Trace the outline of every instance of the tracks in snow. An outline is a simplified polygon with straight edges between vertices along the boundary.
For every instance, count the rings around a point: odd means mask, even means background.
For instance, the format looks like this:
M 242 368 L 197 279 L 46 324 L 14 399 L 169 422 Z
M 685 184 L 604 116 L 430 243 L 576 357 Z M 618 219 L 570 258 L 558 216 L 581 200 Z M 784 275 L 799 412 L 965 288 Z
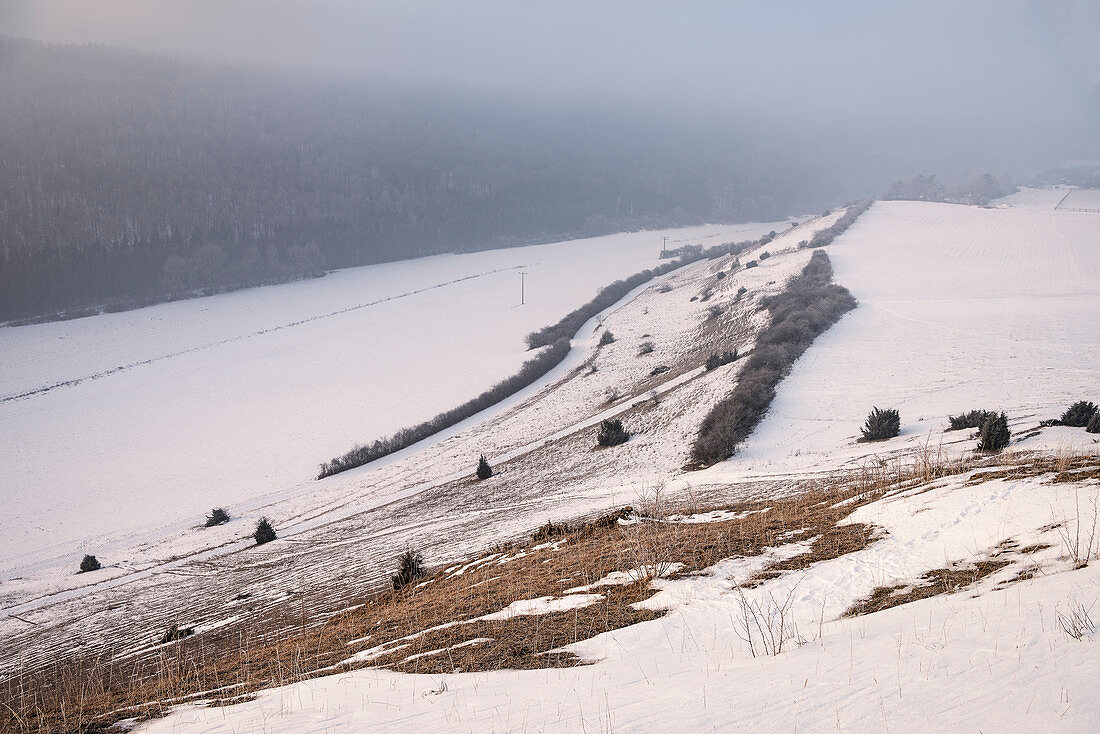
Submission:
M 286 323 L 174 352 L 119 366 L 89 375 L 53 383 L 19 393 L 0 396 L 0 404 L 38 396 L 59 389 L 76 386 L 86 382 L 99 379 L 140 367 L 238 342 L 367 308 L 417 295 L 426 292 L 489 276 L 498 273 L 522 269 L 528 265 L 516 265 L 482 272 L 408 291 L 395 295 Z

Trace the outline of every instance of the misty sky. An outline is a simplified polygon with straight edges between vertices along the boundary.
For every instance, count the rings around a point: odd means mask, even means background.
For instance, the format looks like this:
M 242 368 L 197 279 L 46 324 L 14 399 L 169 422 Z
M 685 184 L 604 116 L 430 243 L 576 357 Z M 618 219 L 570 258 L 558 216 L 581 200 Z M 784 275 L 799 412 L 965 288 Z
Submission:
M 1100 3 L 1084 0 L 949 2 L 675 2 L 463 0 L 456 2 L 378 2 L 355 0 L 0 0 L 0 32 L 52 41 L 91 42 L 231 63 L 313 69 L 343 75 L 388 78 L 432 85 L 460 84 L 546 98 L 572 97 L 630 101 L 702 112 L 717 110 L 802 115 L 809 111 L 824 120 L 834 118 L 954 120 L 978 127 L 1009 119 L 1074 128 L 1089 136 L 1100 127 L 1100 61 Z

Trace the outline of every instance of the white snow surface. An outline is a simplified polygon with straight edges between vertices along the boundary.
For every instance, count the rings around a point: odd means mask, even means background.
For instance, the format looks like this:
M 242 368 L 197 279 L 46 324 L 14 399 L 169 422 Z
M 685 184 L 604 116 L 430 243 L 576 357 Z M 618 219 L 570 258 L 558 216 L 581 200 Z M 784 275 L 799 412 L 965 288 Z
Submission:
M 574 593 L 559 597 L 540 597 L 533 599 L 518 600 L 502 610 L 482 616 L 480 620 L 491 621 L 508 620 L 518 616 L 551 614 L 589 606 L 603 599 L 603 595 Z
M 607 283 L 656 265 L 663 235 L 675 246 L 697 243 L 706 246 L 755 238 L 786 223 L 765 223 L 630 233 L 544 245 L 421 259 L 338 271 L 324 278 L 43 325 L 0 328 L 0 466 L 4 467 L 5 522 L 0 525 L 0 573 L 4 580 L 47 573 L 68 576 L 84 552 L 98 553 L 104 561 L 133 557 L 132 548 L 188 532 L 214 507 L 225 507 L 235 516 L 254 514 L 279 497 L 310 492 L 320 462 L 466 401 L 513 372 L 529 357 L 523 336 L 586 302 Z M 225 543 L 242 534 L 240 527 L 213 529 L 202 542 Z M 520 306 L 520 271 L 526 272 L 525 305 Z
M 1035 427 L 1041 419 L 1055 418 L 1074 401 L 1100 397 L 1100 216 L 1052 210 L 1060 190 L 1027 190 L 1001 201 L 1001 209 L 902 201 L 878 202 L 828 248 L 836 279 L 859 300 L 859 306 L 814 342 L 781 385 L 766 418 L 735 458 L 707 473 L 716 478 L 759 472 L 801 471 L 835 465 L 930 442 L 934 449 L 942 442 L 972 449 L 971 431 L 943 433 L 948 417 L 973 409 L 1006 410 L 1013 431 Z M 864 419 L 873 406 L 900 410 L 902 434 L 894 440 L 870 445 L 856 443 Z M 1068 448 L 1096 447 L 1096 436 L 1068 430 L 1049 434 Z M 1024 449 L 1038 444 L 1021 438 L 1013 445 Z
M 789 599 L 801 646 L 790 641 L 777 657 L 753 657 L 737 629 L 741 597 L 734 587 L 760 568 L 762 558 L 728 559 L 705 575 L 653 582 L 662 590 L 645 605 L 670 609 L 669 615 L 566 647 L 595 664 L 578 668 L 428 676 L 367 669 L 278 688 L 247 702 L 223 708 L 184 707 L 139 729 L 142 733 L 263 731 L 279 734 L 308 731 L 465 732 L 502 731 L 690 731 L 1044 731 L 1091 732 L 1100 728 L 1096 679 L 1100 671 L 1096 631 L 1074 640 L 1061 631 L 1057 617 L 1075 608 L 1100 609 L 1100 563 L 1076 570 L 1062 559 L 1057 533 L 1043 526 L 1050 517 L 1063 518 L 1079 492 L 1085 501 L 1100 491 L 1097 485 L 1052 484 L 1036 480 L 996 480 L 970 486 L 958 477 L 934 489 L 889 498 L 860 508 L 848 521 L 872 523 L 886 531 L 883 538 L 860 551 L 789 573 L 744 592 L 752 602 Z M 854 618 L 840 617 L 846 608 L 877 586 L 912 583 L 926 570 L 980 559 L 1006 539 L 1025 545 L 1046 541 L 1055 547 L 1026 557 L 1023 567 L 1040 569 L 1036 579 L 998 586 L 1022 568 L 1013 564 L 964 591 Z M 808 546 L 799 544 L 773 549 L 772 557 L 791 557 Z

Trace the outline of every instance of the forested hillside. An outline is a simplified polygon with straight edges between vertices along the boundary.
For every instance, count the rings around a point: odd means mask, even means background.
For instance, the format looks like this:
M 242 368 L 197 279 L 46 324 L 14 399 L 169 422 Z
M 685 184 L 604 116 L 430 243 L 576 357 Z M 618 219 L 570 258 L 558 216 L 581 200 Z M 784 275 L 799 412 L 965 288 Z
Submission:
M 0 320 L 92 305 L 122 309 L 145 301 L 306 277 L 336 267 L 649 226 L 715 221 L 764 220 L 817 209 L 844 195 L 776 140 L 744 129 L 698 134 L 705 121 L 677 122 L 676 110 L 660 119 L 587 107 L 525 103 L 486 93 L 399 91 L 385 84 L 335 83 L 248 70 L 228 70 L 92 47 L 54 46 L 0 37 Z

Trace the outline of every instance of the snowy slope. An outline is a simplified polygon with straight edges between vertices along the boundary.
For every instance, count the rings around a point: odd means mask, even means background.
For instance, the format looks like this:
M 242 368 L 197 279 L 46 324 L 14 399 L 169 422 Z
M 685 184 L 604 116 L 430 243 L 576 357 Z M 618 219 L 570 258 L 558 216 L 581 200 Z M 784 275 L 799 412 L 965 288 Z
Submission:
M 1097 731 L 1100 726 L 1095 628 L 1078 641 L 1062 632 L 1059 615 L 1100 609 L 1100 574 L 1095 563 L 1075 569 L 1063 533 L 1096 532 L 1097 479 L 1053 484 L 1048 478 L 945 479 L 866 505 L 848 520 L 879 526 L 883 537 L 862 550 L 788 573 L 746 591 L 752 601 L 789 598 L 803 644 L 774 657 L 753 657 L 736 629 L 740 607 L 734 586 L 760 569 L 762 558 L 729 559 L 702 576 L 656 582 L 664 590 L 648 603 L 672 609 L 669 615 L 569 647 L 595 664 L 571 669 L 420 676 L 367 669 L 278 688 L 235 706 L 209 709 L 186 707 L 141 728 L 142 732 L 329 731 L 716 731 Z M 1100 216 L 1054 210 L 1064 192 L 1026 191 L 984 208 L 909 202 L 878 203 L 829 248 L 837 279 L 860 299 L 860 306 L 815 342 L 785 380 L 768 416 L 738 457 L 706 471 L 683 476 L 672 467 L 684 449 L 642 437 L 621 458 L 620 492 L 632 482 L 668 480 L 670 489 L 738 481 L 750 485 L 859 464 L 946 441 L 956 455 L 974 446 L 968 432 L 942 434 L 947 415 L 975 408 L 1004 409 L 1017 431 L 1056 415 L 1074 399 L 1097 399 L 1100 374 L 1092 356 L 1100 352 Z M 928 570 L 989 558 L 1011 546 L 1037 548 L 963 592 L 939 596 L 851 619 L 839 615 L 878 586 L 913 584 Z M 621 338 L 620 349 L 597 354 L 592 386 L 574 380 L 564 384 L 551 419 L 568 422 L 571 404 L 592 401 L 606 372 L 628 376 L 636 359 Z M 667 438 L 713 396 L 704 379 L 671 390 L 650 430 Z M 659 292 L 648 292 L 607 320 L 615 335 L 644 330 L 659 343 L 674 338 L 643 319 L 661 303 Z M 857 444 L 858 427 L 872 404 L 901 409 L 903 435 L 882 444 Z M 1014 447 L 1097 453 L 1096 438 L 1080 429 L 1056 428 L 1017 442 Z M 792 251 L 740 275 L 759 290 L 797 270 L 802 253 Z M 783 546 L 772 554 L 787 557 L 799 549 Z M 674 307 L 667 319 L 688 318 Z M 628 382 L 644 390 L 640 374 Z
M 56 659 L 80 654 L 85 639 L 99 639 L 112 644 L 162 634 L 167 619 L 208 627 L 233 617 L 240 625 L 277 607 L 289 594 L 309 593 L 319 608 L 340 608 L 348 589 L 328 583 L 331 578 L 355 578 L 369 586 L 390 573 L 394 549 L 415 544 L 436 563 L 462 559 L 470 553 L 525 534 L 548 519 L 572 517 L 635 501 L 638 492 L 682 473 L 690 439 L 707 409 L 727 393 L 740 362 L 704 374 L 701 365 L 714 350 L 749 347 L 768 318 L 758 307 L 760 298 L 779 291 L 810 257 L 797 243 L 838 219 L 839 212 L 786 231 L 765 247 L 775 254 L 753 269 L 737 268 L 732 257 L 697 262 L 640 287 L 582 328 L 565 363 L 516 396 L 422 443 L 361 468 L 327 478 L 273 490 L 228 507 L 234 520 L 217 528 L 201 528 L 192 515 L 179 522 L 92 540 L 91 548 L 108 567 L 94 574 L 72 574 L 80 555 L 25 554 L 19 576 L 0 585 L 0 603 L 9 616 L 0 620 L 0 665 L 26 659 Z M 600 418 L 621 416 L 635 436 L 613 452 L 592 451 Z M 268 516 L 278 529 L 279 541 L 256 549 L 248 536 L 260 515 Z M 472 462 L 484 452 L 498 471 L 491 481 L 471 487 Z M 619 341 L 603 348 L 596 344 L 603 327 L 613 330 Z M 642 340 L 654 341 L 654 352 L 639 357 L 637 348 Z M 232 599 L 244 589 L 251 595 L 245 611 Z M 609 404 L 604 392 L 613 385 L 621 395 Z M 655 376 L 650 373 L 663 364 L 674 369 Z M 89 607 L 103 610 L 90 618 L 82 613 Z
M 166 718 L 138 728 L 145 734 L 263 731 L 279 734 L 308 731 L 354 732 L 613 731 L 827 731 L 1096 731 L 1099 726 L 1097 631 L 1077 640 L 1062 632 L 1058 615 L 1100 606 L 1100 566 L 1075 570 L 1063 559 L 1058 534 L 1044 524 L 1053 516 L 1061 519 L 1077 493 L 1091 498 L 1100 488 L 1035 480 L 997 480 L 971 485 L 958 478 L 866 505 L 848 521 L 871 523 L 885 531 L 883 538 L 858 552 L 795 571 L 744 592 L 752 603 L 792 599 L 791 611 L 801 644 L 789 643 L 780 655 L 753 657 L 739 629 L 740 597 L 735 587 L 761 567 L 761 557 L 729 559 L 702 576 L 655 582 L 663 590 L 643 605 L 672 610 L 667 616 L 601 635 L 566 648 L 595 664 L 574 668 L 426 676 L 367 669 L 278 688 L 245 703 L 219 708 L 182 707 Z M 842 618 L 845 608 L 881 585 L 914 582 L 926 570 L 984 557 L 1007 540 L 1019 546 L 1047 543 L 1053 547 L 1027 555 L 962 593 L 939 596 L 860 617 Z M 1036 578 L 1008 584 L 1023 569 L 1035 570 Z M 781 546 L 771 555 L 790 557 L 800 550 Z M 581 604 L 587 594 L 563 599 Z
M 0 464 L 6 469 L 1 498 L 8 518 L 0 527 L 0 570 L 6 578 L 52 563 L 71 567 L 81 554 L 121 543 L 152 540 L 194 526 L 211 507 L 252 503 L 311 481 L 319 464 L 351 446 L 424 419 L 465 400 L 514 371 L 527 357 L 523 337 L 586 301 L 604 284 L 656 264 L 663 234 L 673 242 L 709 245 L 754 238 L 783 223 L 703 227 L 619 235 L 539 246 L 430 258 L 341 271 L 324 278 L 52 324 L 0 329 Z M 520 270 L 526 271 L 526 305 L 519 307 Z
M 1100 320 L 1100 216 L 1053 211 L 1051 191 L 1023 196 L 1023 205 L 994 209 L 919 202 L 878 202 L 828 249 L 837 279 L 859 299 L 860 306 L 814 343 L 783 383 L 767 417 L 737 456 L 718 471 L 807 469 L 873 453 L 857 440 L 863 420 L 873 406 L 898 408 L 903 430 L 898 439 L 873 446 L 880 453 L 925 442 L 962 441 L 970 449 L 969 432 L 940 435 L 949 415 L 976 409 L 1005 410 L 1014 428 L 1034 427 L 1040 419 L 1057 417 L 1070 403 L 1082 399 L 1100 400 Z M 1065 442 L 1092 446 L 1096 437 L 1079 431 L 1064 433 Z

